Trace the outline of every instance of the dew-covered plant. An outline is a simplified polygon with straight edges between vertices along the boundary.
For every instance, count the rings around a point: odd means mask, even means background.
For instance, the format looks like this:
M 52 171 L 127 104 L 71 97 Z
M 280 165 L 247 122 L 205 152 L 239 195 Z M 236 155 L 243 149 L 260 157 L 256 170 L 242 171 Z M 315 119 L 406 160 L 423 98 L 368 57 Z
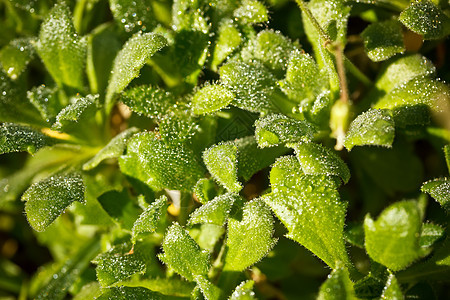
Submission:
M 65 0 L 0 0 L 0 44 L 0 298 L 9 299 L 269 299 L 450 299 L 450 238 L 447 232 L 450 222 L 450 112 L 449 63 L 445 41 L 450 31 L 450 7 L 447 0 L 318 0 L 289 2 L 285 0 Z

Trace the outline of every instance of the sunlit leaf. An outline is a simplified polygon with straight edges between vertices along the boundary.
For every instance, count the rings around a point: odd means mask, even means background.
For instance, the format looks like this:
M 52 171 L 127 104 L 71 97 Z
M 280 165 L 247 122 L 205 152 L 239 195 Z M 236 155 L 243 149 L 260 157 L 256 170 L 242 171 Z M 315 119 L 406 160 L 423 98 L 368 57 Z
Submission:
M 241 6 L 236 9 L 233 14 L 236 19 L 240 22 L 247 24 L 253 24 L 262 23 L 268 21 L 268 12 L 264 4 L 258 1 L 254 0 L 243 0 Z
M 237 47 L 241 44 L 242 40 L 241 34 L 236 26 L 231 20 L 224 20 L 220 25 L 218 32 L 218 38 L 216 42 L 213 54 L 212 65 L 212 69 L 217 69 L 217 66 L 221 64 L 225 59 L 235 51 Z
M 151 233 L 155 232 L 158 226 L 161 216 L 166 212 L 168 205 L 168 200 L 166 196 L 162 196 L 154 201 L 139 217 L 135 222 L 132 228 L 132 242 L 135 243 L 140 234 L 145 233 Z
M 342 267 L 338 267 L 337 269 L 333 270 L 326 281 L 322 285 L 320 289 L 319 294 L 317 298 L 319 300 L 354 300 L 358 299 L 354 296 L 353 285 L 349 277 L 348 271 Z
M 386 285 L 381 296 L 381 300 L 400 300 L 404 299 L 404 296 L 401 289 L 400 285 L 397 280 L 394 274 L 390 274 L 386 283 Z
M 216 286 L 207 279 L 206 276 L 198 275 L 196 276 L 195 277 L 195 282 L 196 280 L 198 286 L 201 290 L 206 300 L 211 300 L 220 299 L 222 293 L 221 289 Z
M 273 247 L 278 240 L 272 237 L 274 228 L 273 218 L 270 211 L 261 199 L 257 199 L 246 203 L 242 210 L 242 215 L 238 214 L 231 216 L 228 222 L 227 250 L 224 267 L 224 271 L 243 271 L 263 258 Z
M 193 281 L 197 275 L 206 275 L 209 269 L 209 255 L 206 251 L 202 251 L 198 245 L 181 226 L 176 223 L 174 223 L 166 232 L 162 246 L 164 253 L 159 255 L 159 258 L 176 272 L 188 280 Z
M 33 57 L 34 55 L 34 49 L 31 43 L 31 39 L 23 38 L 14 40 L 0 50 L 0 62 L 4 70 L 9 77 L 14 80 L 18 78 L 25 69 Z
M 361 34 L 361 35 L 364 40 L 364 44 L 366 52 L 370 59 L 377 62 L 385 60 L 397 54 L 405 51 L 405 49 L 401 25 L 397 20 L 389 20 L 388 21 L 380 22 L 369 25 Z
M 192 99 L 192 109 L 195 114 L 204 114 L 213 112 L 221 109 L 227 106 L 234 98 L 234 94 L 225 87 L 220 85 L 206 85 L 195 93 Z
M 11 123 L 3 123 L 0 127 L 0 154 L 15 152 L 26 151 L 33 155 L 36 152 L 40 149 L 46 146 L 50 146 L 58 142 L 58 141 L 30 127 Z
M 230 297 L 229 300 L 251 300 L 256 299 L 255 293 L 253 291 L 254 281 L 251 280 L 247 280 L 238 285 Z
M 84 186 L 82 177 L 76 173 L 69 174 L 54 175 L 32 185 L 26 190 L 22 197 L 22 201 L 26 201 L 25 208 L 27 219 L 31 226 L 37 231 L 44 231 L 73 201 L 84 202 Z
M 76 98 L 75 102 L 66 106 L 60 111 L 56 117 L 56 122 L 52 125 L 52 129 L 60 131 L 66 131 L 71 130 L 75 127 L 89 119 L 93 118 L 98 109 L 98 95 L 88 95 L 85 97 L 80 97 Z
M 438 201 L 441 206 L 449 212 L 450 212 L 450 180 L 447 178 L 439 178 L 437 179 L 431 180 L 424 183 L 421 188 L 423 192 L 427 193 L 437 201 Z
M 239 196 L 231 194 L 224 194 L 216 197 L 202 206 L 196 210 L 190 215 L 189 224 L 213 224 L 221 226 L 225 223 L 228 218 L 230 212 L 233 205 L 236 200 L 239 200 Z
M 147 0 L 145 1 L 117 0 L 110 0 L 110 7 L 114 17 L 117 23 L 124 27 L 125 32 L 136 32 L 140 30 L 145 31 L 151 31 L 155 24 L 155 18 L 152 6 L 152 2 Z

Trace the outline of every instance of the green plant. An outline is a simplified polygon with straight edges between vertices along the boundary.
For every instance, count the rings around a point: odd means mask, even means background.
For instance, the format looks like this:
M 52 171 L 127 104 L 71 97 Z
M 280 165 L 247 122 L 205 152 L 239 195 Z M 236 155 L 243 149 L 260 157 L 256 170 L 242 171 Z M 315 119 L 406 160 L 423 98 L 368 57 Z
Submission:
M 264 3 L 254 0 L 172 1 L 91 0 L 44 1 L 1 0 L 0 80 L 0 213 L 1 219 L 0 298 L 64 299 L 71 295 L 76 299 L 312 299 L 418 299 L 449 298 L 450 240 L 447 234 L 450 208 L 450 155 L 450 87 L 441 79 L 450 79 L 445 41 L 450 32 L 449 3 L 438 0 L 356 0 L 268 1 Z

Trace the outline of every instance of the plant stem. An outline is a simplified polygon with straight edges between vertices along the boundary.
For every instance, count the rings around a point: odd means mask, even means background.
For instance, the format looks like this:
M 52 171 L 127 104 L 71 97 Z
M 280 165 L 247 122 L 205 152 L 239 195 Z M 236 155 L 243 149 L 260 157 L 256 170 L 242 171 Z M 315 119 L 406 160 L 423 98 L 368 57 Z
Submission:
M 306 4 L 303 0 L 296 0 L 297 3 L 303 13 L 307 16 L 309 20 L 316 29 L 323 42 L 325 46 L 332 43 L 331 39 L 330 38 L 321 26 L 317 20 L 309 9 Z

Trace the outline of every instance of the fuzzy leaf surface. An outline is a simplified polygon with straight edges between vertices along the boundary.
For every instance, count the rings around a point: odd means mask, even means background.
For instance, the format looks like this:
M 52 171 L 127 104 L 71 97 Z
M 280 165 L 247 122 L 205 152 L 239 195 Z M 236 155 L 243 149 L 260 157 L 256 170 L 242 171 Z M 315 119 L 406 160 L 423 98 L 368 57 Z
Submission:
M 31 43 L 32 39 L 22 38 L 20 39 L 12 40 L 9 44 L 3 47 L 0 51 L 0 62 L 4 70 L 9 77 L 14 80 L 20 76 L 34 56 L 34 48 Z
M 427 0 L 416 0 L 411 2 L 411 5 L 402 12 L 399 19 L 406 27 L 418 34 L 422 35 L 424 39 L 438 39 L 444 37 L 450 33 L 450 18 L 438 7 L 431 1 Z
M 245 24 L 254 24 L 266 22 L 268 21 L 268 12 L 266 7 L 261 2 L 254 0 L 243 0 L 241 6 L 236 9 L 233 14 L 236 19 Z
M 343 233 L 347 204 L 340 200 L 336 182 L 326 175 L 305 175 L 297 159 L 293 156 L 285 156 L 277 160 L 273 166 L 270 175 L 270 181 L 272 188 L 272 193 L 264 196 L 264 200 L 271 208 L 276 215 L 289 231 L 287 237 L 296 241 L 311 251 L 331 267 L 335 268 L 338 260 L 347 264 L 348 260 L 343 237 Z
M 175 222 L 166 232 L 162 246 L 164 253 L 159 255 L 159 258 L 176 272 L 189 281 L 193 281 L 197 275 L 206 275 L 210 267 L 209 260 L 209 255 L 206 251 L 202 251 L 198 245 L 190 236 L 187 231 Z
M 93 118 L 98 108 L 98 95 L 88 95 L 85 97 L 80 97 L 76 99 L 74 103 L 68 105 L 61 110 L 56 117 L 56 122 L 52 125 L 52 129 L 60 131 L 66 131 L 71 130 L 75 127 L 87 120 Z
M 401 300 L 405 299 L 399 283 L 394 274 L 390 274 L 387 280 L 386 285 L 381 296 L 381 300 Z
M 359 299 L 354 296 L 353 285 L 349 277 L 348 271 L 341 267 L 332 271 L 328 278 L 322 285 L 320 288 L 319 294 L 317 298 L 319 300 L 354 300 Z
M 330 149 L 319 144 L 311 142 L 304 143 L 303 141 L 289 146 L 295 149 L 296 154 L 304 174 L 311 175 L 330 175 L 339 176 L 346 184 L 350 178 L 350 171 L 342 159 Z
M 220 25 L 218 31 L 218 38 L 214 49 L 212 63 L 212 68 L 215 69 L 230 55 L 235 51 L 237 47 L 241 44 L 242 40 L 241 34 L 236 26 L 231 20 L 224 20 Z
M 151 1 L 146 0 L 142 1 L 120 0 L 110 0 L 110 7 L 113 14 L 114 18 L 118 24 L 123 27 L 126 32 L 136 32 L 140 30 L 145 31 L 151 31 L 155 24 L 155 17 L 153 12 L 152 5 Z
M 107 89 L 106 98 L 106 106 L 107 110 L 111 110 L 115 95 L 123 91 L 128 84 L 135 78 L 139 76 L 140 70 L 149 59 L 157 52 L 167 45 L 167 40 L 159 34 L 149 33 L 139 34 L 139 33 L 132 36 L 118 53 L 114 61 L 112 70 Z
M 225 87 L 221 85 L 206 85 L 196 92 L 192 99 L 192 109 L 195 114 L 205 114 L 213 112 L 221 109 L 225 107 L 232 102 L 234 98 L 234 94 L 229 90 Z
M 395 55 L 404 52 L 405 50 L 401 25 L 397 20 L 389 20 L 381 22 L 374 23 L 366 27 L 366 29 L 360 34 L 364 40 L 365 51 L 371 60 L 376 62 L 386 60 Z
M 200 207 L 191 214 L 189 220 L 189 225 L 198 224 L 214 224 L 220 226 L 224 225 L 230 213 L 232 207 L 235 201 L 239 201 L 239 197 L 240 196 L 228 193 L 216 197 L 210 201 Z
M 388 147 L 391 147 L 394 140 L 395 134 L 394 120 L 390 111 L 386 109 L 371 109 L 357 116 L 350 125 L 344 141 L 344 146 L 350 151 L 354 146 L 373 145 Z
M 46 146 L 50 146 L 58 142 L 58 141 L 30 127 L 11 123 L 3 123 L 0 127 L 0 154 L 15 152 L 26 151 L 31 154 L 35 153 L 42 148 Z
M 65 85 L 79 90 L 83 90 L 84 84 L 84 71 L 86 56 L 86 41 L 78 36 L 75 30 L 69 8 L 62 2 L 55 5 L 43 22 L 41 28 L 39 35 L 39 40 L 36 44 L 36 50 L 50 74 L 59 86 Z
M 141 213 L 139 217 L 135 222 L 132 228 L 132 242 L 135 243 L 140 234 L 147 233 L 151 233 L 155 232 L 158 226 L 161 216 L 166 212 L 168 205 L 168 200 L 166 196 L 162 196 L 154 201 L 149 207 L 145 209 L 145 211 Z
M 450 180 L 447 178 L 439 178 L 432 180 L 428 181 L 423 184 L 421 190 L 426 193 L 428 193 L 432 197 L 448 212 L 450 212 Z
M 30 186 L 25 192 L 22 197 L 22 201 L 26 201 L 25 208 L 27 219 L 33 229 L 37 231 L 44 231 L 72 202 L 77 201 L 83 203 L 84 201 L 84 186 L 82 177 L 76 173 L 72 173 L 68 174 L 64 174 L 51 176 Z
M 238 285 L 230 297 L 229 300 L 252 300 L 257 299 L 253 290 L 254 282 L 253 280 L 247 280 Z
M 394 271 L 402 270 L 424 254 L 419 245 L 419 236 L 421 228 L 421 215 L 416 201 L 401 201 L 391 205 L 382 212 L 375 222 L 368 214 L 364 220 L 365 242 L 365 247 L 367 252 L 372 259 Z
M 123 228 L 127 230 L 131 230 L 135 221 L 139 215 L 139 210 L 137 206 L 132 202 L 127 190 L 123 189 L 121 192 L 114 190 L 108 191 L 104 193 L 98 197 L 98 201 L 102 207 L 114 221 L 118 223 Z
M 179 300 L 185 298 L 169 296 L 156 292 L 155 292 L 143 287 L 136 287 L 118 286 L 120 287 L 115 287 L 104 289 L 102 295 L 95 299 L 102 300 L 112 300 L 110 299 L 119 300 L 131 300 L 129 299 L 138 300 L 144 300 L 148 299 L 157 300 Z
M 246 203 L 242 210 L 242 215 L 238 214 L 231 216 L 228 222 L 228 235 L 226 243 L 227 249 L 223 271 L 243 271 L 263 258 L 273 247 L 278 240 L 272 237 L 274 229 L 274 221 L 269 208 L 264 203 L 260 198 Z

